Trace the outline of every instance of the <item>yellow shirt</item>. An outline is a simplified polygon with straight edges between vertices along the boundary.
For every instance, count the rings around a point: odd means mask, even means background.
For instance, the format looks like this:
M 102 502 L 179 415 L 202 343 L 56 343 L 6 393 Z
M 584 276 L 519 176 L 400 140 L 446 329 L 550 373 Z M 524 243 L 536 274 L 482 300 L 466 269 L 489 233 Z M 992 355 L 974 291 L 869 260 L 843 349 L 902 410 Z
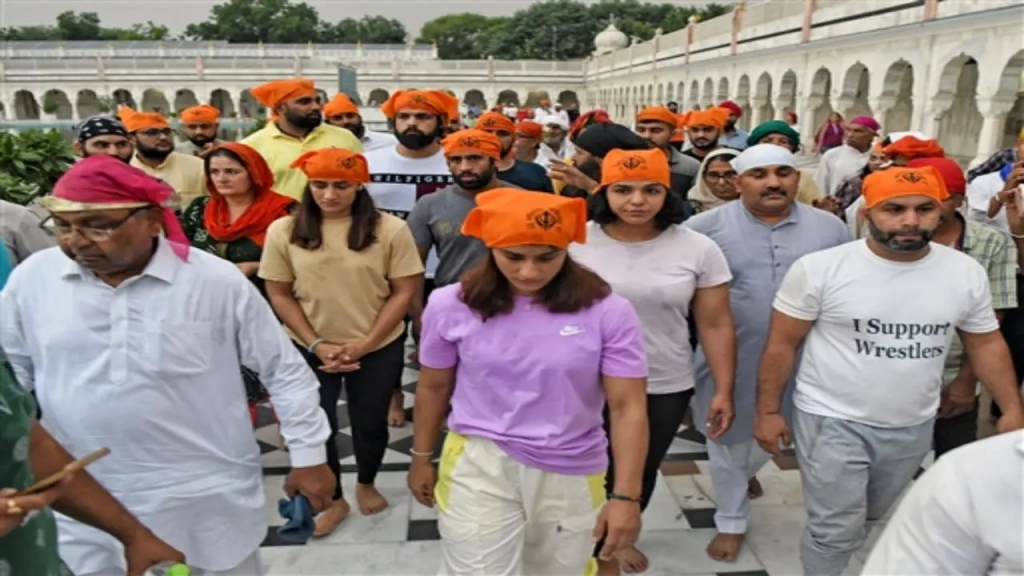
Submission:
M 358 152 L 363 150 L 361 142 L 348 130 L 326 124 L 322 124 L 310 132 L 305 139 L 300 140 L 281 132 L 275 122 L 268 122 L 266 126 L 241 141 L 258 151 L 267 162 L 275 177 L 274 191 L 300 201 L 308 180 L 303 173 L 290 167 L 299 156 L 308 151 L 331 147 L 342 148 Z
M 172 152 L 159 167 L 154 168 L 141 162 L 137 156 L 132 157 L 130 164 L 157 178 L 161 179 L 172 187 L 176 194 L 174 201 L 169 207 L 176 209 L 184 209 L 194 199 L 208 194 L 206 182 L 204 161 L 200 158 L 176 152 Z
M 812 205 L 814 201 L 824 197 L 815 180 L 813 174 L 802 170 L 797 193 L 795 200 L 803 204 Z
M 368 248 L 355 253 L 348 246 L 348 234 L 352 219 L 325 219 L 322 226 L 323 243 L 317 250 L 308 250 L 291 243 L 290 238 L 294 224 L 294 217 L 288 216 L 275 221 L 268 229 L 258 275 L 265 280 L 292 283 L 292 292 L 317 335 L 333 343 L 357 341 L 368 336 L 381 310 L 391 295 L 389 280 L 423 274 L 424 268 L 411 232 L 405 222 L 394 216 L 382 213 L 376 234 L 378 240 Z M 403 335 L 405 327 L 400 322 L 376 349 L 380 349 Z M 289 330 L 290 337 L 304 346 L 310 343 L 301 341 Z

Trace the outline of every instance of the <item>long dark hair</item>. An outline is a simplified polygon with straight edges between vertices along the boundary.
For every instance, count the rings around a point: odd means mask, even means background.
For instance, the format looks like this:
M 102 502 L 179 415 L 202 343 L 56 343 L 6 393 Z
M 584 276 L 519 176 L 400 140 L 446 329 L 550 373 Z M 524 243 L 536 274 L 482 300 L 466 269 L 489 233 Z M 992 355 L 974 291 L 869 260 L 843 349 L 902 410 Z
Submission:
M 659 231 L 663 231 L 686 220 L 685 200 L 674 190 L 666 188 L 665 193 L 665 199 L 663 205 L 654 218 L 655 228 Z M 607 186 L 588 196 L 588 207 L 590 219 L 603 226 L 615 222 L 620 219 L 611 208 L 607 198 Z
M 365 186 L 360 185 L 351 208 L 351 225 L 348 235 L 348 249 L 355 251 L 361 251 L 369 247 L 377 240 L 376 231 L 381 216 Z M 323 212 L 313 197 L 309 184 L 307 182 L 295 220 L 290 240 L 294 244 L 308 250 L 315 250 L 323 246 L 322 228 L 323 222 Z
M 567 256 L 561 270 L 537 295 L 535 302 L 542 305 L 551 313 L 574 313 L 586 309 L 611 294 L 611 287 L 595 273 L 579 265 Z M 481 315 L 484 320 L 513 311 L 515 301 L 511 284 L 498 268 L 493 253 L 489 251 L 487 256 L 461 278 L 462 300 L 470 308 Z

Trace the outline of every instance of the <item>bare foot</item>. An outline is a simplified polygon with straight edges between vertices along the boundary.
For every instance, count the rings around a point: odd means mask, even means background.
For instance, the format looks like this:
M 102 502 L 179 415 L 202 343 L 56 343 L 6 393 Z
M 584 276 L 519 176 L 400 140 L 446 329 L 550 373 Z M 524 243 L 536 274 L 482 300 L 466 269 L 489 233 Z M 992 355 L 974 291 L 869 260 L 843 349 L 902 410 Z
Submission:
M 392 397 L 388 417 L 388 423 L 390 427 L 400 428 L 404 426 L 405 422 L 404 393 L 398 390 Z
M 628 550 L 617 553 L 617 559 L 623 572 L 630 574 L 641 573 L 646 571 L 649 565 L 647 557 L 634 546 Z
M 726 534 L 718 533 L 707 547 L 707 553 L 710 558 L 717 561 L 735 562 L 739 554 L 744 538 L 744 534 Z
M 613 560 L 608 561 L 597 560 L 598 566 L 597 576 L 620 576 L 621 573 L 618 560 Z
M 330 506 L 315 518 L 315 526 L 314 537 L 319 538 L 331 534 L 350 513 L 350 507 L 346 500 L 343 498 L 333 502 Z
M 373 485 L 363 484 L 356 484 L 356 500 L 363 515 L 375 515 L 385 510 L 389 505 L 387 501 Z
M 764 495 L 764 490 L 762 486 L 758 480 L 755 476 L 749 480 L 748 485 L 748 490 L 747 494 L 749 499 L 752 500 L 757 499 Z

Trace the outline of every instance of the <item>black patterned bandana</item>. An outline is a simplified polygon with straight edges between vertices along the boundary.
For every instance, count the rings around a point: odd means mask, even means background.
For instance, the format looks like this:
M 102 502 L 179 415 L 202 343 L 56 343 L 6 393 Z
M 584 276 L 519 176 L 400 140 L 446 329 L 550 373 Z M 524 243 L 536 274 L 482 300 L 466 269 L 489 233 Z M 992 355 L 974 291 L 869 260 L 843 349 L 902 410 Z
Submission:
M 97 115 L 89 118 L 80 123 L 77 128 L 78 132 L 78 141 L 83 144 L 93 138 L 106 135 L 116 135 L 127 137 L 128 133 L 122 123 L 115 117 L 108 115 Z

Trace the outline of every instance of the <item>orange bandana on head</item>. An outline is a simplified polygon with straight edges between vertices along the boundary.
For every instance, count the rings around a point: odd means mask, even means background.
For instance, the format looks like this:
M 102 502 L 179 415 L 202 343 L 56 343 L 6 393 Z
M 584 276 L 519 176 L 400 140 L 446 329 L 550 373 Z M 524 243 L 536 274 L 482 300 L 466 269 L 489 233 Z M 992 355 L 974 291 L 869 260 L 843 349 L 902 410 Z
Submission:
M 944 149 L 934 140 L 921 140 L 913 136 L 906 136 L 885 147 L 884 152 L 891 158 L 902 156 L 908 159 L 924 158 L 945 157 Z
M 118 112 L 118 117 L 122 122 L 127 132 L 132 133 L 142 130 L 153 129 L 159 129 L 170 128 L 167 120 L 162 114 L 153 112 L 142 113 L 134 110 L 126 106 L 122 106 Z
M 218 122 L 220 118 L 220 111 L 215 107 L 204 104 L 187 108 L 180 113 L 181 121 L 187 124 L 213 124 Z
M 317 96 L 314 82 L 308 79 L 298 78 L 272 81 L 250 89 L 250 95 L 266 107 L 272 109 L 285 102 L 304 97 Z
M 370 182 L 370 178 L 367 161 L 363 155 L 342 148 L 323 148 L 317 150 L 304 153 L 293 162 L 290 167 L 302 171 L 309 180 L 323 180 L 342 181 L 350 183 L 365 184 Z
M 726 109 L 716 107 L 705 110 L 695 110 L 690 112 L 686 124 L 687 127 L 710 126 L 719 130 L 723 129 L 729 117 L 730 111 Z
M 457 154 L 478 154 L 500 160 L 502 147 L 500 140 L 494 135 L 486 131 L 475 129 L 467 129 L 452 133 L 443 140 L 444 153 L 446 157 Z
M 640 111 L 635 118 L 635 123 L 648 122 L 661 122 L 669 125 L 675 128 L 679 120 L 679 116 L 671 112 L 668 108 L 659 106 L 645 108 Z
M 949 194 L 939 171 L 929 165 L 921 168 L 909 168 L 895 167 L 880 171 L 873 172 L 863 180 L 862 189 L 866 208 L 871 208 L 881 203 L 897 197 L 912 196 L 925 196 L 941 202 L 949 198 Z
M 389 99 L 381 105 L 380 110 L 389 118 L 394 118 L 397 113 L 402 110 L 416 110 L 425 111 L 442 118 L 445 125 L 449 122 L 452 108 L 456 110 L 456 120 L 458 115 L 457 113 L 458 101 L 455 97 L 443 91 L 435 90 L 431 91 L 423 90 L 400 90 L 391 95 Z
M 461 229 L 462 235 L 479 238 L 489 248 L 511 247 L 526 245 L 546 245 L 566 249 L 572 243 L 586 243 L 587 204 L 582 198 L 570 198 L 539 192 L 532 192 L 511 188 L 499 188 L 476 195 L 477 207 L 469 212 Z
M 543 125 L 530 120 L 522 120 L 515 125 L 515 129 L 517 136 L 539 139 L 543 134 Z
M 607 154 L 602 162 L 601 171 L 602 176 L 600 186 L 604 188 L 609 185 L 619 182 L 643 182 L 652 181 L 670 187 L 670 168 L 668 158 L 660 149 L 640 150 L 628 150 L 614 149 Z
M 358 107 L 352 101 L 346 93 L 338 93 L 333 99 L 324 106 L 322 114 L 326 117 L 331 117 L 344 114 L 360 114 Z
M 503 131 L 510 133 L 517 133 L 516 125 L 512 120 L 500 113 L 494 112 L 488 112 L 479 117 L 475 128 L 488 132 Z

